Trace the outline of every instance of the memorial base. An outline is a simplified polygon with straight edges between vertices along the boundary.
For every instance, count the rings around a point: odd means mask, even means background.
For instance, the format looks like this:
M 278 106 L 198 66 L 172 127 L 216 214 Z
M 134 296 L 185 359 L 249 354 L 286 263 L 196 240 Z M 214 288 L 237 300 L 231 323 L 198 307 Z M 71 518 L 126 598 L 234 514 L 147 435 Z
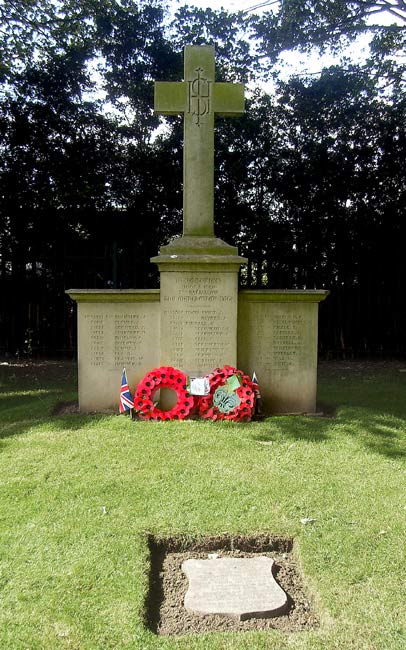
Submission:
M 193 262 L 159 258 L 161 270 L 161 290 L 71 290 L 67 292 L 78 304 L 78 355 L 79 407 L 81 412 L 118 409 L 122 368 L 126 368 L 131 392 L 150 369 L 164 365 L 173 366 L 191 375 L 200 376 L 226 364 L 238 367 L 251 376 L 256 372 L 263 401 L 263 414 L 312 413 L 316 412 L 318 304 L 328 296 L 328 291 L 295 291 L 243 290 L 238 293 L 237 284 L 239 260 L 234 258 L 230 264 L 201 262 L 195 256 Z
M 157 263 L 160 271 L 161 331 L 161 363 L 182 369 L 189 376 L 202 376 L 211 372 L 214 368 L 226 365 L 236 366 L 237 355 L 238 273 L 241 265 L 245 260 L 237 254 L 237 249 L 215 237 L 186 236 L 174 240 L 167 246 L 161 248 L 159 256 L 152 258 L 152 262 Z M 161 396 L 164 407 L 171 404 L 171 395 L 163 392 Z

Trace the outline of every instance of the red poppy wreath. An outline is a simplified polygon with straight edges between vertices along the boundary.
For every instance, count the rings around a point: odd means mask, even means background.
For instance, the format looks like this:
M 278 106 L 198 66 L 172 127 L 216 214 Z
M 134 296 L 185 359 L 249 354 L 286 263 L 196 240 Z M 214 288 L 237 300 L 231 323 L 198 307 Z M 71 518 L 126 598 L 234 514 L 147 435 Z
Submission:
M 239 370 L 226 364 L 223 368 L 217 368 L 211 373 L 208 376 L 210 384 L 210 394 L 199 399 L 199 412 L 200 416 L 206 419 L 240 421 L 250 421 L 254 412 L 255 404 L 255 395 L 253 385 L 250 377 Z
M 161 367 L 152 370 L 146 374 L 138 386 L 134 398 L 134 407 L 141 419 L 162 421 L 171 420 L 181 420 L 186 418 L 190 413 L 194 406 L 194 398 L 189 393 L 187 389 L 187 376 L 179 370 L 172 367 Z M 174 407 L 169 410 L 164 410 L 154 403 L 154 397 L 157 391 L 164 388 L 170 389 L 176 392 L 177 397 L 177 401 Z

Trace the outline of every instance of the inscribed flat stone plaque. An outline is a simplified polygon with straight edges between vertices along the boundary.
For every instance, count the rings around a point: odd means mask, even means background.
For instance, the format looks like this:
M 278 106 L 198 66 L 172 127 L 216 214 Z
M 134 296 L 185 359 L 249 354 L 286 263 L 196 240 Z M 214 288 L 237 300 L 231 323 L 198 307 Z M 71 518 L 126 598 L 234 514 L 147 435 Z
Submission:
M 227 558 L 203 560 L 186 560 L 182 565 L 182 569 L 188 578 L 189 586 L 184 602 L 186 610 L 205 615 L 214 614 L 233 617 L 243 621 L 252 618 L 267 618 L 281 614 L 285 611 L 287 604 L 287 595 L 277 583 L 273 575 L 274 560 L 268 557 L 261 556 L 254 558 Z

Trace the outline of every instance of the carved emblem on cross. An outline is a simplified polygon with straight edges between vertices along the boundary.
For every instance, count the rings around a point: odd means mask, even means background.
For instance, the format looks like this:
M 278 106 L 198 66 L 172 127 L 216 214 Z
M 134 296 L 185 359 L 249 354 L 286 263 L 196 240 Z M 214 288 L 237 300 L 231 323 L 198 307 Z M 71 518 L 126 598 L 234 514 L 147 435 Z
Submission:
M 191 113 L 195 118 L 197 126 L 200 126 L 201 117 L 211 112 L 211 89 L 213 81 L 204 76 L 203 77 L 204 70 L 200 66 L 196 70 L 196 78 L 188 82 L 189 88 L 189 104 L 188 113 Z

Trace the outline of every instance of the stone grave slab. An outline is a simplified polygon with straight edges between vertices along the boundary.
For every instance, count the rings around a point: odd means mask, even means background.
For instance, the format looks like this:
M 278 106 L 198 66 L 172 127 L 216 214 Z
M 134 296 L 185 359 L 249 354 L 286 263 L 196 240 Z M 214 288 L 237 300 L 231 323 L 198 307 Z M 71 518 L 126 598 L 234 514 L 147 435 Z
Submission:
M 194 613 L 204 615 L 219 615 L 232 617 L 242 621 L 252 618 L 269 618 L 283 613 L 288 605 L 287 595 L 278 584 L 273 575 L 274 559 L 267 557 L 261 556 L 253 558 L 224 558 L 203 560 L 199 559 L 186 560 L 182 565 L 182 569 L 188 578 L 189 586 L 184 602 L 185 608 Z

